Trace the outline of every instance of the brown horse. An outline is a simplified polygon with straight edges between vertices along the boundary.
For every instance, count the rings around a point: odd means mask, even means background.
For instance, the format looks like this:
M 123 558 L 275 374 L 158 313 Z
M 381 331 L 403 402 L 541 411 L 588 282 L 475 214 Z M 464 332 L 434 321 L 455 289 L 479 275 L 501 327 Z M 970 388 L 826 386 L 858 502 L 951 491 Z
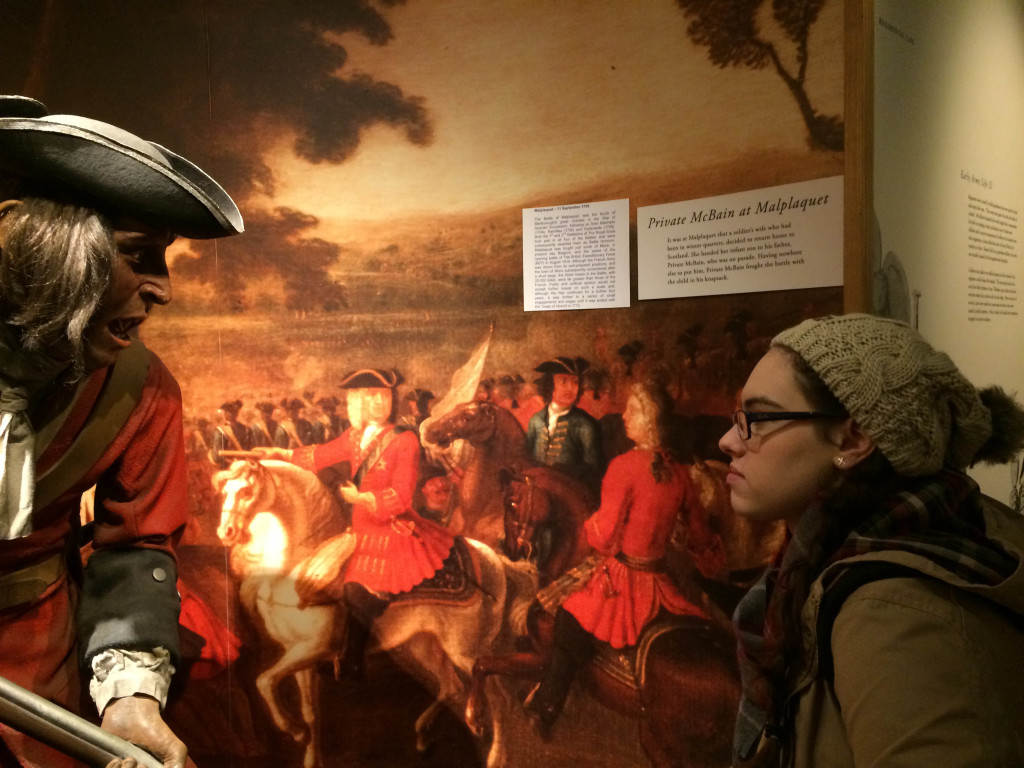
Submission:
M 668 566 L 685 594 L 708 611 L 714 620 L 691 617 L 657 621 L 646 629 L 634 653 L 623 656 L 604 646 L 580 675 L 583 685 L 604 704 L 638 720 L 641 744 L 653 766 L 719 766 L 728 764 L 739 691 L 734 642 L 725 610 L 716 606 L 704 587 L 720 582 L 724 594 L 737 594 L 743 585 L 731 585 L 729 577 L 766 564 L 772 547 L 764 542 L 764 532 L 733 516 L 724 479 L 725 467 L 715 462 L 701 462 L 688 468 L 701 502 L 702 520 L 680 520 L 667 554 Z M 578 563 L 585 546 L 580 531 L 586 509 L 552 522 L 552 512 L 565 504 L 546 478 L 531 477 L 532 469 L 505 479 L 506 521 L 506 555 L 551 558 L 554 563 Z M 531 647 L 506 656 L 481 657 L 476 662 L 466 721 L 479 732 L 486 730 L 487 706 L 485 687 L 488 677 L 496 675 L 538 681 L 552 647 L 552 614 L 535 605 L 529 623 Z M 540 592 L 540 602 L 553 611 L 561 581 L 573 582 L 565 577 Z M 695 530 L 720 532 L 720 543 L 709 556 L 706 537 L 691 536 Z
M 537 565 L 541 586 L 545 586 L 555 578 L 563 574 L 570 566 L 583 558 L 588 549 L 583 530 L 583 523 L 596 506 L 582 484 L 565 474 L 547 467 L 532 467 L 519 472 L 504 470 L 498 474 L 504 506 L 504 529 L 503 552 L 513 560 L 530 560 Z
M 465 525 L 464 534 L 496 547 L 502 536 L 504 510 L 498 472 L 507 468 L 518 470 L 528 466 L 525 430 L 510 411 L 490 403 L 474 401 L 458 405 L 448 413 L 424 423 L 421 437 L 426 445 L 442 449 L 447 463 L 452 465 L 458 491 L 458 502 Z M 464 441 L 460 449 L 453 448 L 454 443 Z

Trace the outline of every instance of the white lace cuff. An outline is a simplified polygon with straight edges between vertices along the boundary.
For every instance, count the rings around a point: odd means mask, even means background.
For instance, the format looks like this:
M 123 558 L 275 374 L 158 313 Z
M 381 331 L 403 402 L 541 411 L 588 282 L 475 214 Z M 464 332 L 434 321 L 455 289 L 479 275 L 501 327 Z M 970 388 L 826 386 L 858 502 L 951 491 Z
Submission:
M 162 708 L 165 704 L 174 668 L 171 663 L 169 651 L 162 647 L 158 647 L 151 651 L 133 651 L 117 649 L 109 649 L 94 656 L 91 663 L 93 676 L 88 690 L 101 715 L 111 700 L 141 693 L 156 699 Z

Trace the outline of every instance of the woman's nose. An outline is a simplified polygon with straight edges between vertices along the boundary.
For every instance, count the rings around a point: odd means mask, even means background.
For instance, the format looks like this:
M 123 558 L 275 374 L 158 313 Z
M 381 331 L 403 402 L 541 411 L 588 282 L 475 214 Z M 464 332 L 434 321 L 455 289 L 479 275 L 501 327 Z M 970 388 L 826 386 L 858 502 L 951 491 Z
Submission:
M 732 457 L 739 455 L 742 452 L 744 443 L 739 435 L 739 427 L 734 423 L 719 440 L 719 447 L 723 452 Z

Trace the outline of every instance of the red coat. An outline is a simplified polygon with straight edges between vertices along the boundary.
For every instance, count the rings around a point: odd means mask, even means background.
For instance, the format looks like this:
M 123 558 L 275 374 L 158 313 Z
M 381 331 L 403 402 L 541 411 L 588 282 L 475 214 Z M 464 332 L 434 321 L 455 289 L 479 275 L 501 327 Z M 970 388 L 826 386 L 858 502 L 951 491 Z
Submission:
M 681 510 L 688 510 L 699 502 L 684 465 L 669 463 L 664 468 L 672 475 L 667 482 L 657 483 L 651 471 L 653 453 L 635 449 L 613 459 L 603 478 L 600 508 L 584 523 L 589 545 L 607 557 L 583 587 L 565 600 L 563 607 L 574 615 L 581 625 L 598 638 L 617 648 L 636 644 L 642 629 L 662 608 L 679 615 L 703 615 L 702 611 L 684 597 L 663 569 L 656 569 L 656 561 L 663 556 Z M 651 564 L 655 571 L 631 567 L 615 556 L 620 554 Z
M 14 571 L 49 557 L 69 552 L 72 535 L 77 536 L 81 494 L 96 484 L 94 550 L 128 547 L 158 549 L 173 555 L 173 548 L 184 529 L 187 516 L 187 493 L 180 390 L 174 378 L 155 355 L 149 353 L 149 367 L 140 399 L 112 444 L 78 483 L 33 515 L 34 533 L 24 538 L 0 542 L 0 574 Z M 77 712 L 82 681 L 75 654 L 76 630 L 74 617 L 79 589 L 64 573 L 37 601 L 0 613 L 0 675 Z M 65 453 L 95 404 L 112 369 L 104 369 L 91 374 L 65 422 L 37 462 L 37 475 L 46 471 Z M 54 752 L 46 751 L 43 757 L 22 756 L 27 765 L 61 766 L 67 764 Z M 21 753 L 22 747 L 12 735 L 4 731 L 4 740 Z M 35 409 L 32 415 L 38 419 L 42 409 Z M 95 710 L 85 710 L 84 714 L 95 717 Z
M 451 550 L 454 539 L 447 529 L 418 515 L 411 508 L 418 475 L 420 446 L 414 431 L 397 431 L 394 425 L 388 424 L 364 452 L 360 448 L 361 431 L 350 428 L 334 441 L 296 450 L 292 462 L 316 472 L 344 461 L 350 462 L 353 475 L 357 473 L 378 440 L 388 440 L 386 446 L 365 472 L 358 485 L 359 491 L 373 493 L 376 505 L 354 504 L 352 512 L 352 529 L 358 536 L 356 548 L 347 565 L 345 579 L 356 582 L 375 592 L 394 593 L 408 591 L 417 584 L 435 574 Z

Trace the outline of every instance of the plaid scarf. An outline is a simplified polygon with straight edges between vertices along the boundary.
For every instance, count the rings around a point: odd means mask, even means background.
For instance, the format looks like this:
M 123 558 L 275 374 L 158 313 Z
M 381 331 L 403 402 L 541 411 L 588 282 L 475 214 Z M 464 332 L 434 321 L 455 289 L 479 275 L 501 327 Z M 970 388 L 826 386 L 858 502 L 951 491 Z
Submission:
M 905 489 L 882 503 L 876 512 L 858 523 L 839 548 L 826 558 L 818 573 L 830 565 L 856 555 L 892 550 L 916 554 L 938 565 L 957 579 L 975 584 L 996 585 L 1012 574 L 1018 561 L 985 535 L 979 487 L 964 473 L 945 470 L 936 475 L 909 481 Z M 791 573 L 797 564 L 806 563 L 821 530 L 824 511 L 818 502 L 807 510 L 775 562 L 736 607 L 734 618 L 743 691 L 734 738 L 734 762 L 739 765 L 753 757 L 763 733 L 777 742 L 789 726 L 782 704 L 788 691 L 783 690 L 785 674 L 782 646 L 782 614 Z M 779 761 L 778 752 L 768 760 Z

